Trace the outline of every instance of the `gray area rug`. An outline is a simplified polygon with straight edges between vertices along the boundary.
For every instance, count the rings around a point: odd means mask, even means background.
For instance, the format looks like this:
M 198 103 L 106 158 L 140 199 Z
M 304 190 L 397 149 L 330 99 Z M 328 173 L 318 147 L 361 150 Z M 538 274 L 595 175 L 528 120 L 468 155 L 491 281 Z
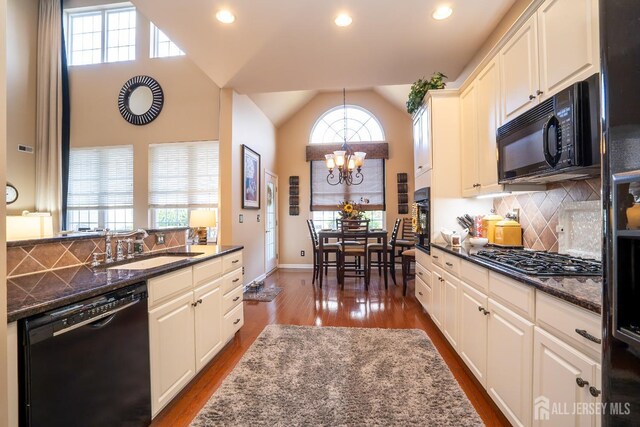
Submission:
M 329 426 L 345 425 L 424 426 L 482 426 L 482 421 L 424 331 L 415 330 L 315 327 L 269 325 L 261 334 L 194 420 L 190 426 L 318 425 Z
M 282 288 L 276 287 L 262 287 L 256 291 L 249 289 L 243 293 L 243 301 L 254 301 L 269 302 L 273 300 L 282 290 Z

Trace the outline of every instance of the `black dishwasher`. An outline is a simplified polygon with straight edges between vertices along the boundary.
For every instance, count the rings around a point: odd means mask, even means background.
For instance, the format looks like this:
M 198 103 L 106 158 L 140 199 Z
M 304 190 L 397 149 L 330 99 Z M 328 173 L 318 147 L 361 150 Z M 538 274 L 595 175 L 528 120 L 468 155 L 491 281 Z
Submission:
M 37 427 L 46 426 L 131 426 L 149 425 L 151 414 L 149 344 L 146 283 L 141 283 L 86 300 L 27 319 L 22 323 L 23 353 L 21 369 L 22 377 L 21 425 Z

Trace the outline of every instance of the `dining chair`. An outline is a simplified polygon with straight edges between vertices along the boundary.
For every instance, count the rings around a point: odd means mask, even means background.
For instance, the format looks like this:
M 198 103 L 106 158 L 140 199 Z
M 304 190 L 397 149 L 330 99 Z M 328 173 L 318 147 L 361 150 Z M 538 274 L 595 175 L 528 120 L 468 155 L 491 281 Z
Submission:
M 369 270 L 373 267 L 378 267 L 378 274 L 381 275 L 384 261 L 383 256 L 383 245 L 380 241 L 376 243 L 372 243 L 368 245 L 369 255 L 369 261 L 368 266 Z M 388 259 L 391 258 L 389 255 L 393 255 L 394 247 L 394 243 L 396 240 L 398 235 L 401 222 L 401 218 L 395 219 L 395 221 L 390 238 L 387 245 L 387 249 Z M 376 254 L 376 259 L 371 255 Z M 390 267 L 391 262 L 387 265 Z M 369 275 L 371 274 L 369 271 Z M 394 275 L 391 277 L 395 277 Z M 394 279 L 395 284 L 395 278 Z
M 320 243 L 318 234 L 314 224 L 313 220 L 306 220 L 312 241 L 313 247 L 313 273 L 312 284 L 314 284 L 320 273 L 320 268 L 325 268 L 325 274 L 327 274 L 329 265 L 337 268 L 338 262 L 339 243 L 324 243 L 323 246 L 324 260 L 320 259 L 319 248 Z M 334 253 L 335 257 L 335 260 L 330 262 L 329 255 Z
M 338 269 L 339 273 L 338 278 L 343 290 L 344 288 L 344 279 L 348 277 L 360 278 L 361 276 L 365 281 L 365 289 L 368 289 L 369 281 L 368 257 L 369 221 L 367 218 L 362 220 L 338 220 L 340 235 L 339 242 L 340 246 L 339 250 Z M 347 262 L 347 257 L 355 257 L 354 262 L 349 264 Z M 364 266 L 357 261 L 358 258 L 364 258 Z
M 391 273 L 394 284 L 397 284 L 395 274 L 396 261 L 402 258 L 402 253 L 407 250 L 415 247 L 415 234 L 413 230 L 412 219 L 407 217 L 402 218 L 402 233 L 401 238 L 396 239 L 393 244 L 393 249 L 391 257 Z
M 409 276 L 413 276 L 415 279 L 415 271 L 412 275 L 411 270 L 411 264 L 413 263 L 415 269 L 415 253 L 416 249 L 415 248 L 409 249 L 402 252 L 402 267 L 403 289 L 403 296 L 406 296 L 408 285 Z

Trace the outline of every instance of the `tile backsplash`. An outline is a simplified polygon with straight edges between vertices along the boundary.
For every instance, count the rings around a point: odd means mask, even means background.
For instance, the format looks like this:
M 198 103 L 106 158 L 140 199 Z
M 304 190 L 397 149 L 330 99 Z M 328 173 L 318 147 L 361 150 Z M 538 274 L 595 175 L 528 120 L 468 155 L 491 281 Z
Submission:
M 500 215 L 504 216 L 514 209 L 520 209 L 520 221 L 523 231 L 523 243 L 526 248 L 558 252 L 558 233 L 556 229 L 559 222 L 560 207 L 571 202 L 592 201 L 601 199 L 600 191 L 601 181 L 599 177 L 578 181 L 571 181 L 549 184 L 546 191 L 511 195 L 494 199 L 494 210 Z
M 73 239 L 57 242 L 35 244 L 31 241 L 25 244 L 13 243 L 7 248 L 7 277 L 12 277 L 86 264 L 91 262 L 93 253 L 105 253 L 105 237 L 87 239 Z M 151 252 L 184 246 L 186 241 L 186 233 L 184 229 L 179 231 L 165 231 L 161 233 L 165 235 L 165 244 L 157 245 L 154 233 L 150 233 L 148 237 L 144 239 L 144 252 Z M 115 257 L 115 238 L 112 238 L 112 248 Z

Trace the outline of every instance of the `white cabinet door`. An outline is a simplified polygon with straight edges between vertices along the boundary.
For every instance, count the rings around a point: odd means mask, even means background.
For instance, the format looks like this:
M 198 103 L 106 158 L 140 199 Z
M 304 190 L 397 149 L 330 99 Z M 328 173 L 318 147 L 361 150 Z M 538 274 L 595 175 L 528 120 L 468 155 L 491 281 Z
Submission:
M 450 274 L 446 273 L 444 274 L 443 291 L 443 329 L 443 333 L 450 343 L 455 349 L 458 349 L 458 317 L 459 307 L 458 303 L 459 297 L 458 298 L 460 284 L 459 280 Z
M 487 391 L 497 405 L 514 426 L 531 426 L 532 390 L 533 332 L 533 324 L 489 298 L 488 308 L 489 312 L 488 318 Z
M 460 292 L 460 314 L 459 345 L 458 352 L 463 360 L 482 385 L 486 387 L 487 343 L 488 322 L 486 313 L 488 300 L 487 296 L 477 290 L 462 282 Z
M 190 291 L 150 311 L 149 316 L 152 413 L 154 417 L 191 379 L 195 374 L 194 316 L 193 297 L 194 292 Z
M 501 89 L 501 124 L 511 120 L 538 103 L 539 76 L 538 63 L 537 28 L 536 17 L 534 14 L 503 47 L 499 54 Z
M 595 398 L 589 393 L 589 387 L 596 385 L 595 376 L 596 362 L 536 326 L 534 342 L 534 361 L 533 394 L 534 402 L 533 425 L 540 426 L 561 427 L 565 426 L 586 427 L 593 427 L 595 423 L 594 415 L 575 413 L 573 409 L 587 403 L 595 403 Z M 550 405 L 555 405 L 559 408 L 566 408 L 568 413 L 559 413 L 551 410 Z
M 602 402 L 602 372 L 601 365 L 597 363 L 595 371 L 595 391 L 597 394 L 596 400 L 596 404 L 601 408 Z M 602 416 L 595 414 L 595 427 L 601 427 L 602 423 Z
M 477 157 L 478 153 L 478 142 L 477 137 L 478 133 L 477 110 L 477 93 L 475 83 L 471 83 L 460 96 L 460 102 L 461 124 L 460 128 L 461 136 L 461 170 L 462 192 L 464 197 L 475 196 L 478 192 L 478 161 Z
M 421 132 L 422 130 L 421 144 L 419 152 L 419 166 L 423 167 L 419 170 L 423 173 L 432 169 L 432 152 L 431 117 L 431 99 L 427 103 L 422 115 Z
M 195 309 L 195 340 L 196 372 L 200 371 L 218 352 L 222 347 L 223 344 L 222 321 L 224 313 L 222 311 L 222 294 L 221 287 L 222 279 L 218 279 L 199 288 L 194 291 L 194 300 L 198 303 Z
M 481 193 L 489 193 L 499 191 L 498 179 L 497 164 L 496 132 L 499 113 L 499 68 L 498 61 L 494 58 L 481 72 L 475 80 L 477 105 L 477 120 L 478 138 L 477 143 L 478 181 Z
M 432 309 L 430 313 L 432 319 L 441 331 L 443 327 L 443 285 L 444 281 L 443 277 L 442 277 L 444 273 L 439 269 L 434 269 L 432 272 Z
M 421 110 L 419 110 L 414 119 L 413 124 L 413 132 L 414 154 L 414 170 L 415 176 L 421 175 L 420 160 L 420 152 L 422 144 L 422 119 Z
M 547 98 L 553 94 L 575 82 L 583 80 L 599 71 L 599 17 L 597 0 L 546 0 L 537 11 L 538 20 L 540 72 L 540 81 L 543 99 Z

